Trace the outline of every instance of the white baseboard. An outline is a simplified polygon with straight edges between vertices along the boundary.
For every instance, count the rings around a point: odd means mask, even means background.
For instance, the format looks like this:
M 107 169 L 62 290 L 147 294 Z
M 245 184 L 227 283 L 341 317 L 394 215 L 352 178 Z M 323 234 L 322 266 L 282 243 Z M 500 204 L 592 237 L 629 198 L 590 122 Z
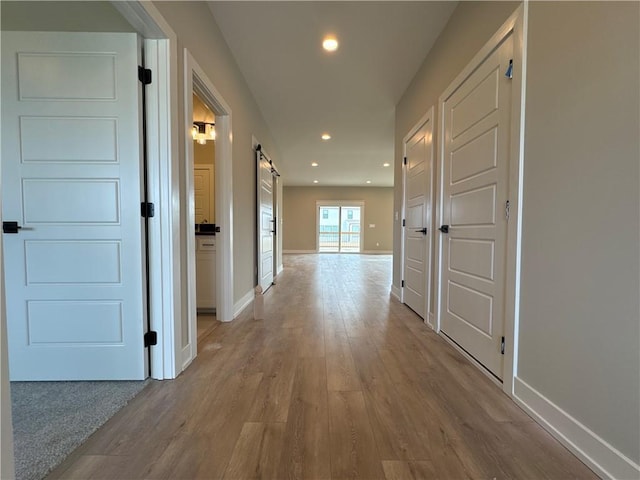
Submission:
M 234 319 L 253 301 L 254 297 L 254 291 L 255 290 L 251 289 L 237 302 L 234 305 Z
M 277 267 L 277 271 L 276 275 L 278 275 L 283 272 L 284 268 L 282 264 Z
M 393 251 L 379 250 L 366 250 L 361 252 L 362 254 L 381 255 L 388 255 L 393 254 Z
M 314 250 L 283 250 L 283 254 L 314 254 L 318 252 Z
M 427 316 L 427 325 L 435 331 L 436 330 L 435 321 L 435 317 L 433 313 L 429 312 Z
M 391 295 L 397 299 L 399 301 L 401 301 L 401 293 L 400 288 L 394 285 L 391 285 Z
M 620 452 L 588 428 L 559 407 L 520 378 L 516 377 L 514 383 L 514 400 L 543 427 L 602 478 L 621 479 L 633 479 L 640 478 L 640 466 Z

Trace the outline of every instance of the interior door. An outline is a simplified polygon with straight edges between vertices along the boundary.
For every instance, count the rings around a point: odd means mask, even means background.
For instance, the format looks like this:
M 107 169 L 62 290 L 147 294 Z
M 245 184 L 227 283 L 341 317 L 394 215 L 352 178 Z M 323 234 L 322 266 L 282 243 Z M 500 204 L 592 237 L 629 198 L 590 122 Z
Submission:
M 215 223 L 213 212 L 214 214 L 213 197 L 212 193 L 214 182 L 214 169 L 212 165 L 194 165 L 194 192 L 195 214 L 195 224 L 206 223 Z
M 432 141 L 433 123 L 430 116 L 425 124 L 405 143 L 405 150 L 406 160 L 404 182 L 405 227 L 404 232 L 404 270 L 403 275 L 404 281 L 403 302 L 424 319 L 427 314 L 430 289 L 431 240 L 432 236 L 431 213 L 431 194 L 433 159 L 433 148 Z
M 444 103 L 444 119 L 443 224 L 448 225 L 449 233 L 443 233 L 442 285 L 443 289 L 441 328 L 444 332 L 496 376 L 502 379 L 503 363 L 501 347 L 504 330 L 505 273 L 508 185 L 508 162 L 511 101 L 511 81 L 507 74 L 513 49 L 513 38 L 509 35 Z
M 273 214 L 273 181 L 272 166 L 268 159 L 261 151 L 257 151 L 258 181 L 258 282 L 264 292 L 273 284 L 273 244 L 275 224 Z
M 139 44 L 135 34 L 2 32 L 2 221 L 14 221 L 22 227 L 17 233 L 4 233 L 4 250 L 10 372 L 11 380 L 71 380 L 144 379 L 148 373 L 143 339 L 144 297 L 142 218 L 140 213 L 141 189 L 140 95 L 137 74 Z

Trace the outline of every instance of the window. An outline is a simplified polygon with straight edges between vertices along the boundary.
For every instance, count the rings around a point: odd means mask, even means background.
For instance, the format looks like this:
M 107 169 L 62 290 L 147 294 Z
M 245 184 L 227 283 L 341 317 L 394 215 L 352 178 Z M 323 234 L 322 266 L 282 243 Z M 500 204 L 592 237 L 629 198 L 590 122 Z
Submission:
M 319 205 L 320 212 L 318 230 L 318 252 L 351 252 L 355 253 L 360 252 L 361 246 L 361 213 L 362 207 L 351 204 L 347 206 L 339 205 Z

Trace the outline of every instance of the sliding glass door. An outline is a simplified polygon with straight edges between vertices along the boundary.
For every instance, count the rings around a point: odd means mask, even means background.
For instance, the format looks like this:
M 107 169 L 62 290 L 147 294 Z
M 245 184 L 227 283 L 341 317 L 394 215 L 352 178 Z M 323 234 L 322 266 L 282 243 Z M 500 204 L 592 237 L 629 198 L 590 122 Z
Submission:
M 324 205 L 320 204 L 318 207 L 318 252 L 325 252 L 356 253 L 361 252 L 361 232 L 362 206 L 347 204 L 341 205 Z

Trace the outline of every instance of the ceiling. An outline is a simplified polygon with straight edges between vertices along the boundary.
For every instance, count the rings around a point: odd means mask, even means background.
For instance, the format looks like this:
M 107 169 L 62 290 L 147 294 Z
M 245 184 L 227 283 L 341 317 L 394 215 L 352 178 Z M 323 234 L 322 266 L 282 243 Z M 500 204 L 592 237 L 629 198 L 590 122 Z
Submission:
M 270 129 L 279 152 L 276 162 L 285 185 L 314 185 L 313 180 L 320 186 L 393 186 L 393 167 L 383 167 L 384 162 L 393 164 L 395 107 L 456 6 L 456 2 L 397 2 L 340 2 L 211 1 L 209 6 L 247 82 Z M 322 50 L 321 42 L 327 34 L 334 34 L 339 42 L 338 51 L 331 53 Z M 320 136 L 325 132 L 331 135 L 331 140 L 323 141 Z M 319 167 L 312 167 L 311 162 L 317 162 Z

